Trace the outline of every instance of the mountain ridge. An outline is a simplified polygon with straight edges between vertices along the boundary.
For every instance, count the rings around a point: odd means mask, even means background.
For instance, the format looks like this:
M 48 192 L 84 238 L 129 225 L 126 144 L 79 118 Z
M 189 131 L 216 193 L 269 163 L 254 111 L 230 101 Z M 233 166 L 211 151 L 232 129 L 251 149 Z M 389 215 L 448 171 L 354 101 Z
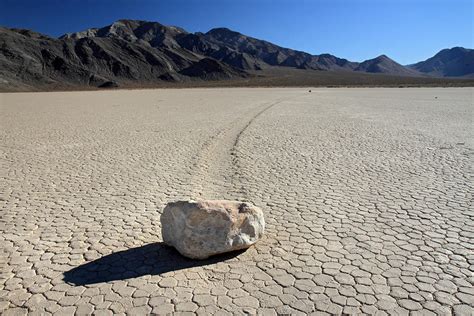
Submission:
M 422 75 L 418 72 L 409 68 L 407 68 L 391 59 L 384 54 L 383 54 L 371 59 L 369 59 L 362 62 L 353 70 L 358 71 L 374 73 L 383 73 L 394 74 L 400 76 L 420 76 Z
M 424 61 L 423 61 L 407 66 L 411 69 L 413 69 L 419 72 L 436 76 L 451 77 L 466 77 L 464 76 L 474 77 L 474 50 L 461 47 L 454 47 L 441 50 L 433 56 Z
M 270 42 L 251 37 L 224 27 L 214 28 L 205 33 L 199 32 L 191 33 L 177 26 L 167 26 L 157 22 L 137 20 L 121 19 L 109 25 L 65 34 L 58 38 L 54 38 L 29 30 L 0 27 L 0 84 L 6 85 L 29 86 L 67 85 L 72 86 L 114 86 L 120 84 L 148 82 L 183 82 L 199 80 L 219 80 L 251 77 L 256 72 L 274 67 L 291 68 L 312 71 L 336 71 L 414 77 L 423 77 L 453 75 L 465 76 L 474 71 L 471 67 L 473 50 L 461 48 L 457 49 L 457 54 L 438 53 L 436 61 L 427 60 L 406 67 L 383 55 L 361 62 L 355 62 L 329 54 L 313 55 L 305 52 L 279 46 Z M 465 72 L 457 61 L 470 66 Z M 455 55 L 457 59 L 450 61 L 449 57 Z M 444 65 L 451 70 L 444 71 Z

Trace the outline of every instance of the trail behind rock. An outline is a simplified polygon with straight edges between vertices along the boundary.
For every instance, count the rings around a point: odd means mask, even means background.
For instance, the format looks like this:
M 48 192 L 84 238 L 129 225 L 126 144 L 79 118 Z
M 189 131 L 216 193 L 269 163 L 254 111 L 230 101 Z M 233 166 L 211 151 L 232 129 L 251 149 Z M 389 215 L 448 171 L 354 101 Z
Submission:
M 197 199 L 227 199 L 232 200 L 249 199 L 248 194 L 246 194 L 245 185 L 239 181 L 240 176 L 236 149 L 243 134 L 248 127 L 260 116 L 266 111 L 279 104 L 285 101 L 285 99 L 278 99 L 280 100 L 265 103 L 254 108 L 231 122 L 205 143 L 196 162 L 192 182 L 193 185 L 192 198 Z

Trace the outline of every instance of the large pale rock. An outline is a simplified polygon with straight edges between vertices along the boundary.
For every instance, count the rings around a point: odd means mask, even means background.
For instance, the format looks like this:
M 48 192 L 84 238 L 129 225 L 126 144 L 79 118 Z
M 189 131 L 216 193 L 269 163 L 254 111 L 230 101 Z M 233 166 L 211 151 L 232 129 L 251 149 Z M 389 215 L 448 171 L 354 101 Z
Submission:
M 204 259 L 216 254 L 247 248 L 257 242 L 263 236 L 265 223 L 262 210 L 249 203 L 245 203 L 234 201 L 216 200 L 214 201 L 181 201 L 168 203 L 161 216 L 162 236 L 165 243 L 176 248 L 184 256 L 195 259 Z

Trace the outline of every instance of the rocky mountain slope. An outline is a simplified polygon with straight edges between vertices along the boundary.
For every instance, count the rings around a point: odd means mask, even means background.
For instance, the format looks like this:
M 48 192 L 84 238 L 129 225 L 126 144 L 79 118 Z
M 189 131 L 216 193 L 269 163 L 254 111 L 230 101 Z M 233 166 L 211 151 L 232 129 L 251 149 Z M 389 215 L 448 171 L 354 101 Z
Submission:
M 72 86 L 83 85 L 100 86 L 110 81 L 118 82 L 174 81 L 189 80 L 193 78 L 206 79 L 225 79 L 235 77 L 248 76 L 245 72 L 211 58 L 194 53 L 179 46 L 173 39 L 174 34 L 169 35 L 171 29 L 155 23 L 148 25 L 133 21 L 113 23 L 108 33 L 103 29 L 95 29 L 73 34 L 56 39 L 26 30 L 0 28 L 0 82 L 23 86 L 68 85 Z M 142 31 L 137 38 L 133 32 L 125 32 L 134 24 L 134 31 Z
M 409 68 L 425 74 L 428 74 L 433 76 L 448 77 L 474 77 L 474 50 L 460 47 L 455 47 L 450 49 L 443 49 L 434 56 L 426 60 L 409 66 Z
M 212 57 L 230 64 L 239 68 L 249 70 L 249 69 L 258 70 L 270 66 L 279 66 L 292 67 L 300 69 L 327 70 L 353 70 L 357 64 L 328 54 L 320 55 L 313 55 L 303 52 L 281 47 L 266 41 L 253 38 L 230 30 L 226 28 L 215 28 L 204 34 L 203 33 L 189 34 L 185 40 L 181 41 L 183 47 Z
M 402 66 L 385 55 L 382 55 L 372 59 L 367 60 L 359 64 L 354 70 L 357 71 L 373 73 L 379 73 L 395 75 L 400 76 L 420 76 L 421 74 L 415 70 Z
M 405 67 L 383 55 L 361 63 L 353 62 L 328 54 L 316 55 L 281 47 L 266 41 L 253 38 L 225 28 L 215 28 L 206 33 L 190 33 L 178 27 L 166 26 L 156 22 L 129 20 L 120 20 L 102 28 L 93 28 L 79 32 L 66 34 L 57 39 L 28 30 L 12 29 L 0 27 L 0 85 L 4 87 L 15 87 L 23 89 L 35 88 L 76 87 L 110 87 L 118 85 L 130 85 L 151 84 L 155 82 L 181 82 L 201 80 L 219 80 L 249 77 L 257 71 L 276 67 L 323 71 L 378 73 L 399 76 L 425 76 L 429 75 L 446 76 L 464 75 L 474 72 L 472 68 L 472 49 L 460 57 L 458 53 L 445 54 L 441 52 L 435 56 L 436 60 Z M 453 63 L 450 58 L 457 60 Z M 469 65 L 465 69 L 462 65 Z

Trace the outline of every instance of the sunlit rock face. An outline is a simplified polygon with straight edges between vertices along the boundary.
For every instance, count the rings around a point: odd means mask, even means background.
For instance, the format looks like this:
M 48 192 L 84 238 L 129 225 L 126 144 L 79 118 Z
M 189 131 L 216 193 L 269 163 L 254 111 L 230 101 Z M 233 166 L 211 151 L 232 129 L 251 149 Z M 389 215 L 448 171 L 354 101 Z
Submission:
M 265 224 L 262 210 L 250 203 L 234 201 L 216 200 L 214 201 L 181 201 L 169 203 L 165 208 L 161 217 L 162 236 L 165 243 L 176 248 L 184 256 L 195 259 L 205 259 L 213 255 L 247 248 L 254 244 L 263 236 Z

